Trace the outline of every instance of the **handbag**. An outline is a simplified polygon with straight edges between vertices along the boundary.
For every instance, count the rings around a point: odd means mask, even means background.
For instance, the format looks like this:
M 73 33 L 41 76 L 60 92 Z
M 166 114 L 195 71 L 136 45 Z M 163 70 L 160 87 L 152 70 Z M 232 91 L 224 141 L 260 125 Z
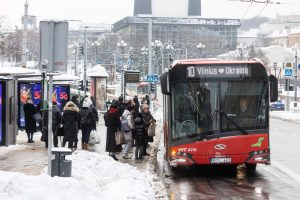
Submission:
M 37 113 L 34 114 L 33 117 L 36 121 L 36 122 L 40 122 L 42 119 L 41 114 L 37 112 Z
M 48 138 L 48 130 L 45 126 L 43 129 L 42 127 L 41 133 L 42 133 L 41 137 L 41 141 L 46 142 Z
M 59 124 L 57 128 L 56 129 L 56 136 L 64 136 L 64 129 L 63 124 Z
M 155 123 L 151 123 L 151 124 L 148 128 L 148 136 L 150 137 L 154 137 L 155 135 L 156 124 Z
M 117 131 L 116 133 L 115 131 L 115 135 L 116 145 L 119 145 L 124 144 L 125 138 L 123 132 L 119 131 Z

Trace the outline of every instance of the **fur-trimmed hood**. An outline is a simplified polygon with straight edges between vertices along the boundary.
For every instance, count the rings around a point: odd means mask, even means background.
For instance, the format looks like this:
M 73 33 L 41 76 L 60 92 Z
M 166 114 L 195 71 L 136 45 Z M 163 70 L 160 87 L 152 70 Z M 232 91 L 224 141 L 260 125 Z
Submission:
M 63 109 L 63 111 L 69 110 L 72 111 L 79 112 L 79 110 L 77 106 L 71 101 L 69 101 L 69 103 L 68 101 Z

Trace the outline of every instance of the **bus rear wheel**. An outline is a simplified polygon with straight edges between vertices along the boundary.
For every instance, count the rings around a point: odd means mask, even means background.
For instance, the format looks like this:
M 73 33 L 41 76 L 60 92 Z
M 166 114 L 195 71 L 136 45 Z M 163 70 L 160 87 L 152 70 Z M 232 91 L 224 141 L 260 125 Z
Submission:
M 252 174 L 256 172 L 256 170 L 257 164 L 246 164 L 246 170 L 247 174 Z

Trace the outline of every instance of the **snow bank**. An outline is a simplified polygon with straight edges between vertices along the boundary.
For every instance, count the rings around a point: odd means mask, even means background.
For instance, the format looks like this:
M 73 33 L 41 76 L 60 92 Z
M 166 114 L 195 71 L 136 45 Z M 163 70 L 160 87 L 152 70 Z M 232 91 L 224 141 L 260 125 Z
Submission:
M 72 155 L 66 158 L 72 160 L 72 178 L 66 178 L 56 177 L 52 178 L 45 174 L 38 176 L 27 176 L 19 173 L 3 172 L 0 171 L 0 200 L 38 200 L 42 199 L 49 200 L 63 200 L 68 199 L 77 200 L 87 199 L 85 200 L 103 199 L 107 200 L 132 199 L 154 199 L 154 193 L 149 183 L 145 178 L 145 174 L 139 171 L 138 169 L 127 164 L 123 164 L 119 162 L 115 162 L 112 158 L 95 153 L 82 151 L 77 151 Z
M 283 120 L 292 122 L 296 123 L 300 123 L 300 112 L 298 111 L 273 111 L 271 112 L 270 113 L 270 117 Z
M 15 144 L 17 145 L 11 145 L 7 147 L 0 147 L 0 155 L 3 155 L 11 151 L 21 150 L 27 148 L 25 147 L 29 147 L 25 145 L 21 145 Z

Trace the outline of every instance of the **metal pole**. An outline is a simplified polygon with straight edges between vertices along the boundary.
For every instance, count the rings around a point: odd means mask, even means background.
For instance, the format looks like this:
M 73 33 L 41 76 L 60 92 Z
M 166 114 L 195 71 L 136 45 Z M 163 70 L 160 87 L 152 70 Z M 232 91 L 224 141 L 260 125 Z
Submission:
M 163 47 L 161 47 L 161 50 L 162 62 L 161 75 L 164 71 L 164 56 Z
M 148 71 L 148 75 L 152 75 L 153 74 L 152 67 L 152 20 L 151 18 L 149 24 L 148 41 L 149 45 L 148 50 L 149 51 L 148 54 L 148 66 L 149 70 Z
M 148 39 L 148 47 L 149 45 L 148 50 L 148 75 L 153 75 L 152 62 L 152 20 L 151 18 L 149 22 Z M 149 81 L 148 85 L 148 89 L 149 97 L 151 97 L 151 85 Z
M 123 46 L 119 47 L 121 48 L 121 94 L 123 97 L 124 103 L 125 101 L 124 86 L 124 73 L 123 58 Z
M 49 106 L 48 107 L 48 173 L 51 177 L 51 161 L 52 155 L 51 157 L 52 149 L 52 102 L 53 84 L 53 75 L 51 74 L 49 74 L 49 87 L 48 102 Z
M 287 95 L 287 111 L 291 110 L 290 109 L 290 104 L 289 106 L 290 102 L 289 89 L 290 91 L 289 87 L 290 89 L 290 80 L 288 77 L 287 82 L 287 86 L 288 84 L 287 90 L 288 88 Z
M 75 76 L 77 76 L 77 51 L 78 47 L 76 45 L 75 50 Z
M 298 51 L 297 53 L 297 48 L 295 48 L 295 69 L 294 84 L 294 108 L 298 107 L 297 106 L 297 76 L 298 72 L 297 68 L 298 70 L 297 63 L 297 55 Z
M 84 55 L 84 74 L 83 78 L 84 92 L 84 97 L 86 94 L 86 76 L 87 60 L 87 40 L 86 29 L 89 27 L 83 27 L 85 28 L 84 35 L 84 44 L 85 48 Z

